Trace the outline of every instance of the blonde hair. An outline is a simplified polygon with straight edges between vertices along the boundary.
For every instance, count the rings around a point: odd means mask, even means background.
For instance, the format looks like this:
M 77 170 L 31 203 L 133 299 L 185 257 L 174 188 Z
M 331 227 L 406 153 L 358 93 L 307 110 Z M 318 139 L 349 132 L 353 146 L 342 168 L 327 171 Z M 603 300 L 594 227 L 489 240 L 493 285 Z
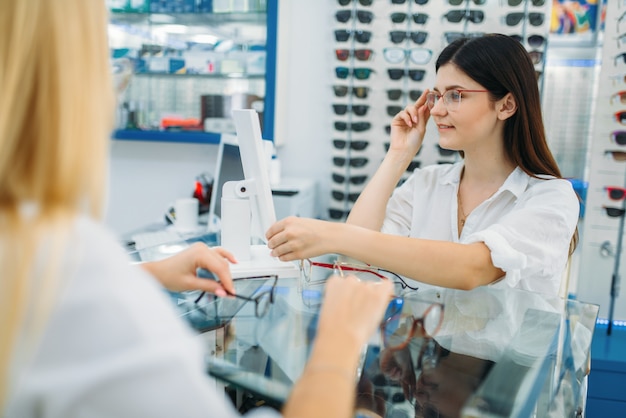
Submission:
M 114 94 L 110 71 L 107 34 L 107 11 L 103 0 L 0 0 L 0 267 L 0 411 L 5 409 L 9 389 L 11 361 L 18 339 L 22 342 L 26 317 L 31 324 L 32 307 L 36 308 L 36 316 L 44 317 L 58 286 L 60 261 L 53 260 L 54 255 L 62 254 L 69 226 L 80 213 L 97 218 L 102 216 L 109 139 L 114 107 Z M 55 253 L 48 256 L 43 277 L 33 269 L 44 239 L 47 247 L 55 249 Z

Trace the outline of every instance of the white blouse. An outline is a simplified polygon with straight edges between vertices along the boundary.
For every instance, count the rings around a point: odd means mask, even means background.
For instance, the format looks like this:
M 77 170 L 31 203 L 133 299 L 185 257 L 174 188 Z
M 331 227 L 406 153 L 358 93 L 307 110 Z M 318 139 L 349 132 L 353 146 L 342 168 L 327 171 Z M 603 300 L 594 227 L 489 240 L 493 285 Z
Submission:
M 12 362 L 13 372 L 5 418 L 135 418 L 212 417 L 227 418 L 240 416 L 226 397 L 216 389 L 215 381 L 207 375 L 203 348 L 197 335 L 180 319 L 169 298 L 154 278 L 137 266 L 133 266 L 112 235 L 93 221 L 81 219 L 77 223 L 72 239 L 58 301 L 46 323 L 35 352 L 27 356 L 27 347 L 19 347 Z M 257 409 L 247 416 L 251 417 L 275 418 L 281 415 L 270 409 Z
M 416 170 L 393 194 L 387 206 L 386 218 L 382 228 L 382 232 L 411 237 L 465 243 L 484 242 L 490 250 L 493 263 L 507 274 L 492 286 L 507 286 L 556 295 L 559 290 L 563 272 L 568 259 L 570 242 L 578 221 L 579 211 L 579 200 L 570 182 L 564 179 L 549 178 L 544 176 L 540 179 L 529 176 L 518 167 L 513 171 L 495 194 L 483 202 L 468 215 L 460 238 L 458 232 L 457 213 L 457 194 L 463 162 L 453 164 L 435 165 Z

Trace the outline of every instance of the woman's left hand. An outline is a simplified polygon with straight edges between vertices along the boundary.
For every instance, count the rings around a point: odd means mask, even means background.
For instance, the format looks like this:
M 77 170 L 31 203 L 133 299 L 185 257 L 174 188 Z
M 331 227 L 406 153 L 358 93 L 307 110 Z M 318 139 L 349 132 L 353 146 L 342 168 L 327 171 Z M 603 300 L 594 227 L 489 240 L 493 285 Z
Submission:
M 209 248 L 205 243 L 195 243 L 189 247 L 175 255 L 159 261 L 144 263 L 141 266 L 150 273 L 166 288 L 171 291 L 178 292 L 190 290 L 200 290 L 213 293 L 219 296 L 225 296 L 229 293 L 235 293 L 230 272 L 229 262 L 236 263 L 235 257 L 225 249 L 218 247 Z M 199 278 L 196 272 L 198 268 L 203 268 L 213 273 L 218 281 Z

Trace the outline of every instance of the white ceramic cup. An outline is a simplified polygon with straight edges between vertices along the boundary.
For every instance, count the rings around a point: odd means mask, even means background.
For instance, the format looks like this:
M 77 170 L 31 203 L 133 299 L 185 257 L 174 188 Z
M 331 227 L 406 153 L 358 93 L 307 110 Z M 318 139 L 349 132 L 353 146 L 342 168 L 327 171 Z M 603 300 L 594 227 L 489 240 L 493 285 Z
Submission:
M 174 227 L 182 231 L 192 231 L 198 228 L 199 202 L 196 198 L 180 198 L 175 201 L 174 208 L 175 218 Z

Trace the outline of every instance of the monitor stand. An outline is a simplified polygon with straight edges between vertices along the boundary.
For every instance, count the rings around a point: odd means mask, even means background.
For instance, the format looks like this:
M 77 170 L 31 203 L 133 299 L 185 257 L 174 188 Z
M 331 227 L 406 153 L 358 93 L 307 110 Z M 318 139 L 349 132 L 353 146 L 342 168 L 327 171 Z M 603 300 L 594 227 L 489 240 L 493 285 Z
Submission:
M 270 255 L 270 250 L 266 244 L 251 244 L 251 207 L 249 199 L 249 194 L 254 192 L 254 186 L 253 182 L 246 180 L 224 183 L 221 203 L 222 223 L 221 234 L 221 246 L 232 253 L 239 262 L 230 266 L 232 278 L 272 275 L 276 274 L 279 278 L 298 277 L 300 273 L 297 262 L 284 262 Z

